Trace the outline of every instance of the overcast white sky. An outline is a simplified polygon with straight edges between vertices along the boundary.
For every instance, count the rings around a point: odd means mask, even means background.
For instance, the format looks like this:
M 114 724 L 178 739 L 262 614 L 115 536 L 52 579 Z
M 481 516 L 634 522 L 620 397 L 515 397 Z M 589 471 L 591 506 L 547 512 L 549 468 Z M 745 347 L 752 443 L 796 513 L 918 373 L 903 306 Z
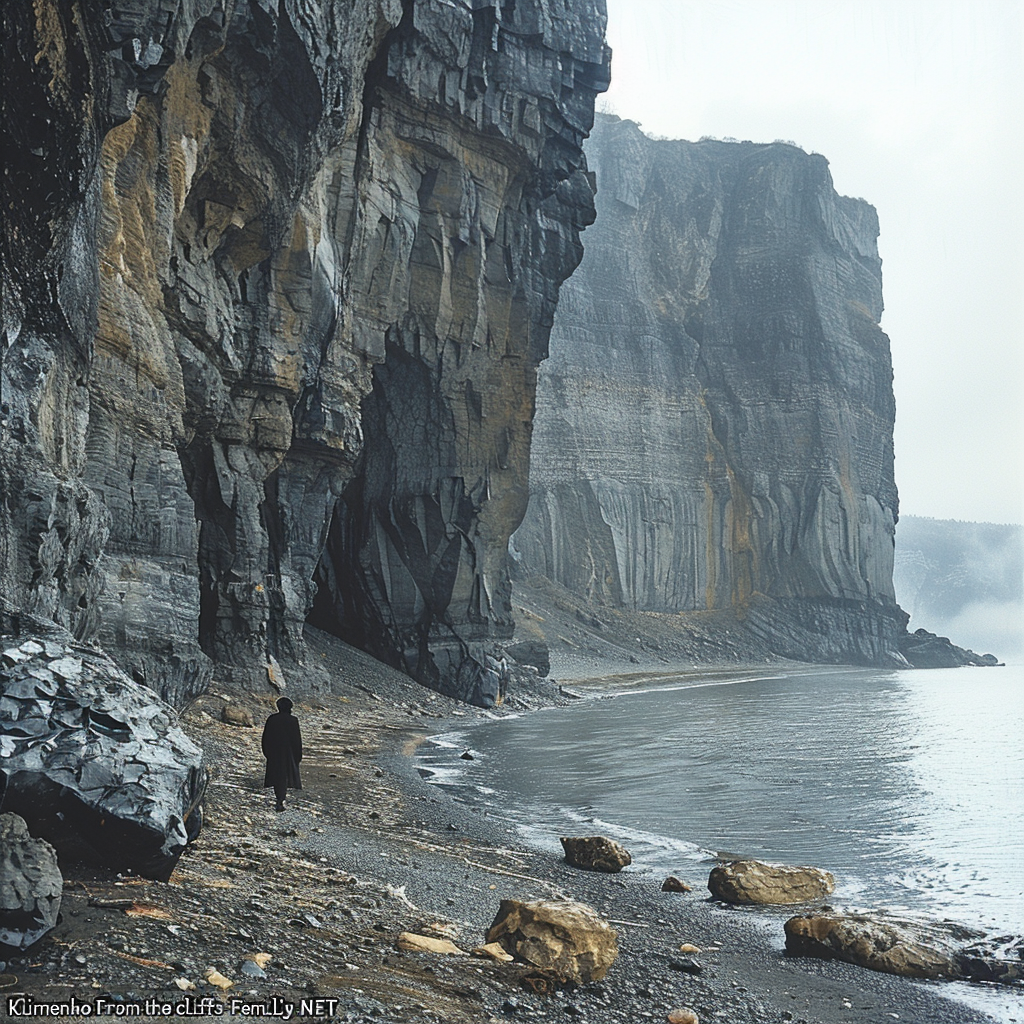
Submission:
M 608 0 L 614 80 L 602 107 L 639 122 L 649 134 L 696 140 L 704 135 L 759 141 L 787 140 L 828 157 L 837 192 L 867 199 L 879 211 L 886 310 L 881 324 L 891 338 L 897 399 L 896 472 L 903 514 L 995 522 L 1024 522 L 1024 413 L 1022 359 L 1024 347 L 1024 39 L 1021 0 Z

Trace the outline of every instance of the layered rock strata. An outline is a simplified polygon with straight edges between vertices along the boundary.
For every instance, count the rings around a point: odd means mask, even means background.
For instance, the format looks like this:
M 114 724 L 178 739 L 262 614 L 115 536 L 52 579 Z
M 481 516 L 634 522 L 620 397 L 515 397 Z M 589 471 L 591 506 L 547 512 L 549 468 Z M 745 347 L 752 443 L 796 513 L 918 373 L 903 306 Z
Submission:
M 559 286 L 580 259 L 579 231 L 593 218 L 592 190 L 581 151 L 608 68 L 602 0 L 445 3 L 434 0 L 126 0 L 116 6 L 41 0 L 5 6 L 5 178 L 9 212 L 4 259 L 3 405 L 0 420 L 0 581 L 5 604 L 53 619 L 80 637 L 97 637 L 135 677 L 178 704 L 204 688 L 213 669 L 251 681 L 272 658 L 301 663 L 303 624 L 316 602 L 316 620 L 440 689 L 485 701 L 501 688 L 501 665 L 487 663 L 486 642 L 511 634 L 506 542 L 522 516 L 537 363 L 544 357 Z
M 586 150 L 598 178 L 597 223 L 587 234 L 587 257 L 562 293 L 547 363 L 541 368 L 531 470 L 531 499 L 527 517 L 512 542 L 526 568 L 546 575 L 596 604 L 659 612 L 732 609 L 776 652 L 807 660 L 900 664 L 896 641 L 906 622 L 892 593 L 893 536 L 898 504 L 893 472 L 894 403 L 888 338 L 879 327 L 882 305 L 877 217 L 868 203 L 836 195 L 825 159 L 792 146 L 651 141 L 631 122 L 602 116 Z

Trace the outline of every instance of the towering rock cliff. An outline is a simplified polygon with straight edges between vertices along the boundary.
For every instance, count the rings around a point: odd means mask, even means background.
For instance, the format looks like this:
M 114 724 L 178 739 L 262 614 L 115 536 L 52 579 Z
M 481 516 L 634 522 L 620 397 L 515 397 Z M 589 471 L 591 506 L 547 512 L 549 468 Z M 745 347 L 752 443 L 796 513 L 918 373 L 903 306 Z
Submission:
M 586 235 L 586 259 L 562 291 L 549 359 L 542 369 L 534 434 L 529 512 L 512 543 L 523 563 L 597 603 L 663 612 L 732 608 L 780 654 L 812 660 L 894 663 L 906 616 L 895 605 L 892 583 L 894 526 L 898 505 L 893 473 L 894 404 L 888 339 L 879 327 L 882 300 L 876 212 L 865 202 L 836 195 L 825 159 L 790 146 L 652 141 L 631 122 L 601 117 L 586 151 L 598 178 L 597 223 Z
M 56 620 L 81 637 L 97 637 L 136 678 L 177 703 L 204 688 L 213 670 L 250 679 L 274 657 L 300 663 L 307 615 L 437 687 L 480 701 L 494 696 L 483 645 L 511 632 L 505 545 L 526 507 L 525 481 L 537 364 L 544 357 L 559 285 L 580 260 L 579 232 L 594 216 L 581 148 L 609 70 L 601 0 L 122 0 L 36 0 L 5 5 L 5 215 L 2 401 L 0 424 L 0 596 L 5 604 Z

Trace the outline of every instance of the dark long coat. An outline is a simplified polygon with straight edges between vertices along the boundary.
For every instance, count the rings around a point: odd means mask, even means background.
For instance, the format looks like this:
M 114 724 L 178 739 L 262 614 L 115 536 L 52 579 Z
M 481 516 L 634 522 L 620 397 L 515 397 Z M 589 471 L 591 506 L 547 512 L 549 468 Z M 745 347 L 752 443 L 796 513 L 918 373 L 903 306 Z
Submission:
M 269 716 L 264 727 L 261 744 L 263 753 L 267 761 L 264 788 L 283 786 L 290 789 L 302 789 L 298 764 L 302 758 L 302 745 L 299 722 L 291 713 L 280 711 Z

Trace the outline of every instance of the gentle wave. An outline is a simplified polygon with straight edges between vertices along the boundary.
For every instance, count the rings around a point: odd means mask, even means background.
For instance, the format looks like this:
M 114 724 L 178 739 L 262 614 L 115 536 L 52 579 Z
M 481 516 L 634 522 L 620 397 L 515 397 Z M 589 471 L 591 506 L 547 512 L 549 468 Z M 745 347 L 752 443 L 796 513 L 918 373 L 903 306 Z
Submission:
M 969 925 L 1024 932 L 1020 867 L 1024 861 L 1024 711 L 1024 674 L 1018 669 L 968 669 L 904 673 L 841 669 L 743 673 L 728 677 L 641 678 L 609 695 L 607 680 L 598 692 L 614 698 L 468 728 L 433 738 L 417 759 L 440 785 L 487 789 L 487 806 L 501 810 L 534 842 L 557 846 L 557 836 L 585 825 L 630 845 L 639 870 L 673 870 L 673 865 L 721 853 L 820 866 L 836 873 L 842 900 L 952 916 Z M 473 762 L 452 757 L 471 746 Z

